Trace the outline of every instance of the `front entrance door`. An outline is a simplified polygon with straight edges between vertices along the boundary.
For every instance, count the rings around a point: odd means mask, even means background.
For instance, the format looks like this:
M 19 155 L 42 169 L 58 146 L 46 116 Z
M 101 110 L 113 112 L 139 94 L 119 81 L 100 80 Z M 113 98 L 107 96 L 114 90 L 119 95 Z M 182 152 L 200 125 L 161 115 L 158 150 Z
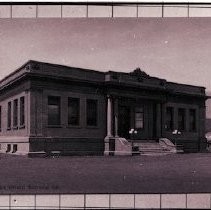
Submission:
M 153 127 L 153 136 L 152 134 L 153 139 L 157 140 L 158 141 L 161 136 L 161 132 L 162 118 L 161 105 L 159 104 L 153 104 L 153 119 L 152 117 L 153 121 L 152 125 Z
M 157 137 L 157 113 L 156 104 L 153 104 L 153 110 L 152 108 L 153 114 L 153 120 L 152 124 L 153 132 L 153 136 L 152 134 L 153 139 L 156 139 Z
M 118 115 L 118 133 L 120 137 L 125 137 L 123 138 L 129 139 L 130 135 L 129 136 L 130 124 L 130 107 L 126 106 L 119 106 Z

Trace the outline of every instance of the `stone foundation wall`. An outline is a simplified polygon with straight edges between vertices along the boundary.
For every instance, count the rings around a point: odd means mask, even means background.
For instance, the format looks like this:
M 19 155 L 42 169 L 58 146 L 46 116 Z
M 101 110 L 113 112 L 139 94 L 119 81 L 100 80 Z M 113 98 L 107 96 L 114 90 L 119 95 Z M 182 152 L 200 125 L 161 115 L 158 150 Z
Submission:
M 29 138 L 27 137 L 0 137 L 0 152 L 3 153 L 13 154 L 24 155 L 28 154 L 29 150 Z
M 53 151 L 59 151 L 64 155 L 103 155 L 104 151 L 104 141 L 103 139 L 85 138 L 30 138 L 30 149 L 29 147 L 30 152 L 35 152 L 44 151 L 48 153 L 49 153 Z

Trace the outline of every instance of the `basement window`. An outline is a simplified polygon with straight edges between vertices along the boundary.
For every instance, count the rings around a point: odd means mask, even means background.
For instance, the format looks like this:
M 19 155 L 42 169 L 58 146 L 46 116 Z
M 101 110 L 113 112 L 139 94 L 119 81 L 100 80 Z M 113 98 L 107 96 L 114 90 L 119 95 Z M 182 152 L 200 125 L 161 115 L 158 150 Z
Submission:
M 6 153 L 10 152 L 11 150 L 11 144 L 7 144 L 7 148 Z
M 16 153 L 18 148 L 16 143 L 15 145 L 14 143 L 13 148 L 13 149 L 12 153 Z

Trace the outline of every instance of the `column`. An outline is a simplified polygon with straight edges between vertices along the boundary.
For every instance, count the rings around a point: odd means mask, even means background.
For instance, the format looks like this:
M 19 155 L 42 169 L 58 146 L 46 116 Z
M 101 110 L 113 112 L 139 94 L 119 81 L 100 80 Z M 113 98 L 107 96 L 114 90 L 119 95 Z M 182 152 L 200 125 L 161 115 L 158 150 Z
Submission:
M 199 138 L 198 142 L 199 140 L 198 150 L 200 151 L 204 151 L 206 150 L 207 142 L 206 144 L 205 133 L 205 125 L 206 113 L 206 109 L 205 102 L 202 103 L 204 104 L 199 105 L 198 115 L 198 119 L 199 119 L 197 124 L 197 128 L 199 133 Z
M 104 155 L 109 155 L 110 151 L 110 139 L 112 136 L 112 131 L 111 133 L 112 125 L 112 100 L 110 96 L 108 94 L 107 99 L 107 134 L 104 140 L 105 145 L 104 146 Z
M 110 96 L 107 96 L 107 134 L 106 138 L 112 137 L 111 131 L 112 127 L 112 100 Z
M 161 103 L 160 105 L 161 113 L 161 132 L 160 137 L 165 137 L 164 134 L 165 130 L 166 130 L 165 126 L 166 122 L 166 115 L 165 117 L 166 113 L 166 104 L 165 103 Z
M 118 99 L 116 98 L 114 102 L 114 122 L 115 120 L 114 124 L 115 128 L 114 126 L 115 130 L 115 137 L 119 137 L 118 134 Z
M 156 117 L 157 115 L 156 122 L 156 137 L 159 138 L 161 137 L 162 123 L 162 122 L 161 118 L 162 120 L 161 115 L 161 104 L 159 103 L 157 104 L 156 105 Z

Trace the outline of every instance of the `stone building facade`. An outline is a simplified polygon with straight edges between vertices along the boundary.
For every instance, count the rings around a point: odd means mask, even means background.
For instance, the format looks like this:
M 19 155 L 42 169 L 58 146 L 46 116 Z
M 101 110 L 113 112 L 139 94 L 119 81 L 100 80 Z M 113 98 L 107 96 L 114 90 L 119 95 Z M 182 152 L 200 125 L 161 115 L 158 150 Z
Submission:
M 76 68 L 34 61 L 29 61 L 18 69 L 3 79 L 0 83 L 0 151 L 15 154 L 29 154 L 29 153 L 58 151 L 64 154 L 72 154 L 79 155 L 84 154 L 103 155 L 108 148 L 109 140 L 112 139 L 124 138 L 128 140 L 138 141 L 157 140 L 160 138 L 168 138 L 172 143 L 183 145 L 185 152 L 196 152 L 202 150 L 206 147 L 205 132 L 205 104 L 206 96 L 204 87 L 200 87 L 169 82 L 163 79 L 152 77 L 139 69 L 129 73 L 117 72 L 112 71 L 106 72 L 102 72 L 86 69 Z M 132 128 L 138 132 L 132 137 L 129 132 Z

